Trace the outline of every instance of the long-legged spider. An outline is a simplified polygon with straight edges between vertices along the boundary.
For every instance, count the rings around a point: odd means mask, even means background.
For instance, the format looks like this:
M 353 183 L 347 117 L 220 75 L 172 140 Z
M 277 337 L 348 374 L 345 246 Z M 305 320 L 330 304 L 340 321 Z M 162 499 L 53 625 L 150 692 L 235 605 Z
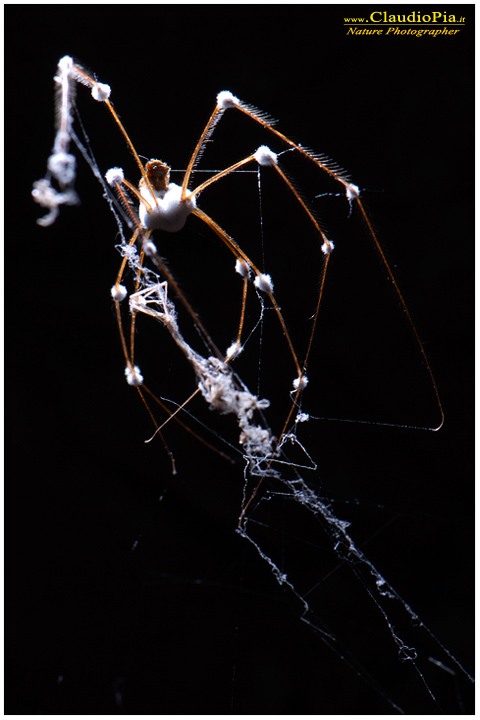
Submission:
M 49 175 L 35 184 L 33 194 L 36 201 L 50 211 L 40 222 L 45 226 L 54 221 L 60 205 L 75 202 L 75 158 L 68 152 L 72 135 L 71 90 L 77 82 L 90 88 L 93 98 L 105 104 L 120 130 L 134 158 L 141 176 L 138 188 L 125 179 L 123 169 L 111 168 L 104 177 L 115 193 L 125 220 L 132 231 L 131 239 L 123 242 L 120 248 L 123 258 L 112 292 L 125 362 L 127 382 L 136 388 L 160 435 L 163 424 L 158 424 L 151 409 L 152 400 L 160 405 L 168 415 L 192 432 L 179 416 L 179 412 L 191 398 L 173 412 L 149 390 L 135 361 L 135 333 L 136 317 L 139 312 L 153 316 L 166 327 L 193 367 L 198 382 L 194 395 L 201 392 L 212 408 L 223 414 L 234 413 L 241 431 L 240 442 L 252 474 L 260 476 L 259 483 L 243 507 L 242 517 L 266 474 L 270 473 L 307 383 L 307 368 L 317 325 L 327 271 L 334 246 L 305 201 L 282 169 L 278 155 L 263 144 L 251 154 L 219 171 L 192 189 L 190 185 L 194 169 L 217 124 L 227 110 L 236 110 L 267 131 L 288 150 L 296 152 L 337 184 L 351 206 L 356 205 L 376 248 L 410 326 L 431 380 L 441 417 L 437 430 L 443 424 L 443 413 L 435 381 L 422 344 L 403 297 L 362 202 L 359 189 L 335 163 L 293 141 L 277 129 L 273 121 L 260 111 L 244 103 L 227 90 L 217 94 L 215 107 L 203 130 L 191 156 L 180 185 L 170 181 L 170 167 L 162 161 L 153 159 L 143 164 L 126 130 L 110 100 L 110 87 L 98 81 L 70 58 L 65 56 L 60 62 L 55 80 L 59 86 L 59 126 L 48 165 Z M 237 242 L 196 204 L 201 193 L 227 176 L 249 165 L 273 168 L 307 218 L 315 233 L 323 255 L 319 286 L 306 352 L 300 357 L 296 350 L 274 290 L 272 279 L 257 266 Z M 243 280 L 242 299 L 237 331 L 233 342 L 228 349 L 219 348 L 158 252 L 151 238 L 154 231 L 176 232 L 182 229 L 190 215 L 195 216 L 213 231 L 235 258 L 235 268 Z M 277 438 L 253 421 L 254 412 L 263 410 L 267 403 L 253 396 L 230 368 L 243 349 L 247 293 L 252 281 L 257 291 L 267 296 L 279 322 L 291 359 L 294 373 L 290 409 Z M 168 296 L 171 291 L 180 300 L 203 339 L 210 355 L 206 358 L 193 351 L 180 332 L 173 303 Z M 128 293 L 122 282 L 128 265 L 134 272 L 134 291 L 130 296 L 130 332 L 128 338 L 123 327 L 121 305 Z M 51 178 L 56 180 L 59 190 L 52 186 Z M 148 269 L 147 258 L 156 270 Z

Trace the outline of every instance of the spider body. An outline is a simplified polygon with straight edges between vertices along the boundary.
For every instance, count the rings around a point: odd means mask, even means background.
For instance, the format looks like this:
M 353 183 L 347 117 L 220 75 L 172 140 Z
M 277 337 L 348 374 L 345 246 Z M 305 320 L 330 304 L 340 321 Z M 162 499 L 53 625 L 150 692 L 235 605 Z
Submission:
M 188 191 L 185 199 L 182 199 L 182 187 L 174 183 L 169 183 L 167 187 L 159 190 L 147 186 L 142 179 L 139 189 L 142 200 L 139 205 L 139 218 L 142 225 L 148 230 L 163 230 L 169 232 L 177 232 L 183 228 L 187 218 L 196 207 L 196 200 L 194 195 Z
M 184 227 L 187 217 L 196 207 L 195 196 L 188 191 L 182 197 L 182 187 L 174 183 L 170 183 L 170 167 L 160 160 L 152 159 L 145 165 L 145 177 L 141 178 L 139 185 L 139 219 L 142 226 L 148 230 L 163 230 L 169 232 L 177 232 Z

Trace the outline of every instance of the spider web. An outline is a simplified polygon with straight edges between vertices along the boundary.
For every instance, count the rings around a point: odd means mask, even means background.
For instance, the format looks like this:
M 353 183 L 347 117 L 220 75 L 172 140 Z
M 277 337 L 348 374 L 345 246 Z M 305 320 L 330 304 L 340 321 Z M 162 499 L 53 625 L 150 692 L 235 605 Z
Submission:
M 278 423 L 290 399 L 285 372 L 271 375 L 280 355 L 282 365 L 288 365 L 288 354 L 275 327 L 276 319 L 263 296 L 256 291 L 256 309 L 251 320 L 252 330 L 243 352 L 245 360 L 257 374 L 254 395 L 233 367 L 222 365 L 215 358 L 199 355 L 186 343 L 177 324 L 172 330 L 171 317 L 178 314 L 168 295 L 168 284 L 161 285 L 161 277 L 154 274 L 133 305 L 138 313 L 150 299 L 150 311 L 168 331 L 189 362 L 210 412 L 219 412 L 221 421 L 213 432 L 233 451 L 236 443 L 233 428 L 225 429 L 226 416 L 233 415 L 242 436 L 248 427 L 251 439 L 241 441 L 244 483 L 237 533 L 254 551 L 283 592 L 289 595 L 301 622 L 380 699 L 394 712 L 409 712 L 403 697 L 396 697 L 363 658 L 361 649 L 351 650 L 350 632 L 339 617 L 338 600 L 331 579 L 341 574 L 343 592 L 355 599 L 355 609 L 344 608 L 344 615 L 361 618 L 366 613 L 385 647 L 384 653 L 398 664 L 397 673 L 417 686 L 416 692 L 429 698 L 433 711 L 441 711 L 444 703 L 443 679 L 447 677 L 461 712 L 462 700 L 456 686 L 459 674 L 469 679 L 468 673 L 370 559 L 357 540 L 355 523 L 347 519 L 350 514 L 324 493 L 321 477 L 321 462 L 311 450 L 305 435 L 311 440 L 317 430 L 303 431 L 317 422 L 299 403 L 291 426 L 276 446 L 276 433 L 269 426 L 270 404 L 274 406 L 272 414 Z M 214 427 L 209 412 L 205 416 L 199 408 L 191 414 L 187 407 L 190 416 L 206 428 Z M 132 259 L 132 269 L 137 269 L 137 259 Z M 260 216 L 260 235 L 263 230 L 263 216 Z M 225 291 L 215 288 L 222 296 Z

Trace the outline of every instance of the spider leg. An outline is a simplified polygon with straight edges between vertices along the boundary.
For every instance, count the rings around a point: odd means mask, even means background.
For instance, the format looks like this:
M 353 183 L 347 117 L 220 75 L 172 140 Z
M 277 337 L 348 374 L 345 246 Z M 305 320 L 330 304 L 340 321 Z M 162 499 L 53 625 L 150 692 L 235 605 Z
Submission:
M 135 326 L 137 312 L 132 309 L 130 327 L 130 341 L 128 347 L 124 329 L 120 304 L 126 295 L 126 289 L 121 285 L 128 259 L 128 251 L 124 256 L 112 291 L 118 328 L 127 370 L 126 372 L 129 383 L 134 385 L 156 429 L 154 435 L 159 434 L 172 463 L 172 473 L 176 474 L 175 460 L 166 442 L 161 430 L 172 418 L 183 428 L 207 447 L 228 461 L 233 462 L 231 458 L 200 436 L 178 417 L 179 408 L 173 412 L 144 384 L 142 375 L 134 363 L 135 353 Z M 124 180 L 116 179 L 110 182 L 123 206 L 127 211 L 132 222 L 136 227 L 127 247 L 132 248 L 140 238 L 142 242 L 142 247 L 136 269 L 135 292 L 139 289 L 145 254 L 144 248 L 150 237 L 151 231 L 145 233 L 134 213 L 123 190 L 122 184 L 131 189 L 130 183 Z M 159 425 L 145 396 L 146 392 L 162 409 L 168 416 L 167 420 Z M 169 282 L 178 290 L 177 286 L 171 275 L 166 269 L 160 258 L 157 258 L 157 263 L 161 263 L 163 267 L 162 273 L 169 275 Z M 197 316 L 189 304 L 188 309 L 195 322 L 199 322 Z M 196 392 L 182 404 L 181 409 L 189 402 Z
M 248 256 L 241 248 L 217 223 L 204 212 L 197 207 L 192 212 L 210 227 L 224 243 L 237 259 L 242 261 L 248 266 L 255 276 L 255 284 L 258 289 L 267 294 L 277 315 L 291 353 L 295 366 L 297 374 L 297 380 L 300 384 L 304 380 L 300 363 L 296 353 L 282 313 L 273 292 L 273 285 L 269 276 L 262 273 Z
M 115 284 L 112 289 L 112 295 L 114 299 L 116 318 L 122 347 L 126 363 L 127 371 L 127 379 L 130 384 L 134 385 L 146 409 L 156 428 L 158 429 L 158 424 L 142 391 L 142 388 L 150 394 L 150 392 L 143 382 L 143 378 L 134 362 L 134 336 L 135 320 L 136 314 L 132 312 L 132 317 L 130 327 L 130 348 L 128 348 L 123 325 L 120 303 L 125 296 L 126 290 L 121 284 L 127 261 L 127 255 L 123 259 Z M 160 437 L 172 463 L 172 474 L 176 474 L 175 460 L 162 433 L 160 432 Z M 134 233 L 128 245 L 130 247 L 134 246 L 139 234 L 140 228 L 137 228 Z M 141 267 L 139 267 L 136 280 L 136 288 L 138 288 L 140 277 Z M 140 265 L 143 261 L 143 252 L 140 258 Z M 164 407 L 168 414 L 168 409 Z
M 157 433 L 161 433 L 162 429 L 173 419 L 186 431 L 210 450 L 232 464 L 235 462 L 231 457 L 217 448 L 196 432 L 188 425 L 182 421 L 178 415 L 199 392 L 198 388 L 180 405 L 172 412 L 147 386 L 143 385 L 142 390 L 146 391 L 155 403 L 159 405 L 168 416 L 166 420 L 159 425 L 150 410 L 148 404 L 145 404 L 153 421 L 156 428 L 152 437 L 144 442 L 149 443 L 155 437 Z
M 440 422 L 436 427 L 430 428 L 425 428 L 434 431 L 440 430 L 444 423 L 444 413 L 438 390 L 432 370 L 425 350 L 402 293 L 383 251 L 382 247 L 375 233 L 370 220 L 359 197 L 356 198 L 357 205 L 366 224 L 370 235 L 374 242 L 375 246 L 385 268 L 412 331 L 426 368 L 433 388 L 437 404 L 440 414 Z
M 302 377 L 306 378 L 306 369 L 314 338 L 323 293 L 326 274 L 328 264 L 331 252 L 325 254 L 325 260 L 321 277 L 320 288 L 311 332 L 307 351 L 302 368 Z M 291 424 L 293 414 L 298 406 L 298 402 L 305 385 L 299 382 L 292 397 L 290 409 L 284 423 L 277 442 L 277 449 Z M 242 527 L 245 514 L 258 492 L 263 483 L 272 461 L 270 461 L 264 474 L 256 485 L 242 509 L 237 526 L 239 529 Z
M 228 99 L 224 101 L 225 107 L 235 108 L 269 131 L 278 138 L 289 146 L 294 149 L 343 186 L 349 203 L 355 202 L 365 222 L 370 236 L 384 266 L 407 319 L 428 374 L 435 396 L 440 415 L 440 420 L 438 425 L 429 429 L 436 431 L 440 430 L 444 422 L 444 414 L 436 382 L 424 347 L 400 289 L 384 253 L 377 235 L 374 230 L 360 197 L 360 191 L 358 187 L 349 181 L 349 176 L 342 168 L 325 156 L 317 154 L 296 143 L 274 127 L 274 122 L 257 109 L 244 103 L 230 93 L 220 93 L 220 96 L 227 95 Z
M 261 166 L 273 166 L 276 171 L 309 218 L 322 242 L 321 248 L 325 258 L 322 271 L 320 287 L 308 349 L 301 368 L 281 313 L 272 292 L 268 293 L 278 316 L 295 362 L 298 378 L 304 378 L 316 328 L 329 258 L 334 247 L 332 242 L 328 239 L 315 217 L 292 183 L 280 167 L 275 153 L 265 146 L 261 146 L 255 153 L 217 173 L 192 191 L 192 195 L 198 195 L 207 187 L 254 160 Z M 234 254 L 238 261 L 244 262 L 255 274 L 257 282 L 261 282 L 262 275 L 252 262 L 243 252 L 238 244 L 220 228 L 212 219 L 207 217 L 202 211 L 196 208 L 193 212 L 211 227 L 227 245 Z M 243 329 L 245 310 L 247 281 L 248 277 L 244 276 L 244 285 L 241 314 L 237 339 L 227 353 L 227 358 L 235 357 L 241 347 L 241 337 Z M 241 268 L 237 264 L 237 271 L 243 275 Z
M 261 165 L 272 165 L 300 204 L 313 224 L 322 241 L 322 250 L 326 258 L 323 267 L 320 291 L 317 302 L 312 331 L 306 356 L 301 367 L 282 314 L 273 294 L 273 290 L 265 281 L 265 277 L 254 265 L 232 238 L 199 208 L 194 208 L 193 213 L 202 219 L 223 241 L 230 249 L 238 260 L 243 260 L 254 273 L 257 286 L 268 294 L 279 319 L 293 358 L 297 373 L 296 391 L 302 390 L 306 383 L 305 372 L 314 337 L 323 291 L 326 270 L 330 254 L 334 247 L 332 242 L 328 239 L 310 210 L 290 181 L 278 165 L 277 155 L 262 145 L 256 152 L 213 176 L 192 191 L 192 195 L 196 196 L 209 186 L 243 166 L 255 160 Z M 187 189 L 193 168 L 200 158 L 206 143 L 226 109 L 234 107 L 240 110 L 292 147 L 310 159 L 344 185 L 348 197 L 358 197 L 357 188 L 349 183 L 344 172 L 335 165 L 314 155 L 292 141 L 273 127 L 273 121 L 257 110 L 245 105 L 230 93 L 225 91 L 218 94 L 216 106 L 199 139 L 188 164 L 182 183 L 182 201 L 186 198 Z M 244 277 L 244 286 L 239 328 L 236 341 L 227 351 L 227 360 L 233 358 L 240 351 L 245 311 L 247 281 Z
M 236 270 L 243 278 L 242 300 L 238 330 L 236 339 L 228 349 L 226 353 L 226 362 L 233 360 L 241 351 L 241 341 L 244 324 L 248 289 L 249 273 L 250 275 L 249 265 L 244 260 L 237 256 Z M 255 160 L 255 155 L 250 155 L 242 160 L 217 173 L 197 187 L 191 192 L 191 196 L 197 196 L 206 188 L 211 185 L 247 164 Z
M 93 98 L 98 101 L 104 102 L 121 132 L 133 156 L 143 178 L 153 197 L 154 197 L 153 189 L 144 167 L 128 134 L 124 126 L 114 108 L 109 98 L 111 91 L 109 86 L 103 83 L 100 83 L 80 66 L 73 63 L 70 72 L 71 77 L 76 81 L 90 88 Z
M 123 190 L 123 185 L 138 194 L 131 184 L 123 178 L 123 172 L 118 168 L 113 168 L 107 172 L 107 181 L 114 189 L 122 204 L 127 211 L 136 230 L 128 246 L 132 247 L 138 238 L 142 241 L 142 251 L 146 254 L 168 282 L 170 287 L 173 288 L 198 329 L 206 345 L 219 359 L 223 360 L 223 355 L 216 346 L 200 319 L 159 254 L 154 244 L 150 239 L 152 231 L 143 227 L 134 213 Z M 127 256 L 124 256 L 115 287 L 119 286 L 127 261 Z M 140 203 L 148 205 L 145 199 L 139 195 Z M 126 360 L 129 355 L 125 354 Z
M 248 286 L 250 274 L 250 269 L 244 260 L 237 258 L 235 269 L 243 278 L 243 284 L 241 308 L 237 334 L 235 342 L 227 349 L 226 356 L 226 362 L 229 362 L 235 358 L 241 352 L 242 348 L 241 342 L 245 318 L 247 296 L 248 294 Z
M 182 200 L 185 200 L 191 174 L 195 165 L 199 160 L 203 151 L 205 144 L 214 130 L 215 126 L 223 114 L 223 109 L 219 106 L 217 101 L 217 104 L 204 129 L 193 152 L 184 175 L 182 185 L 181 196 Z

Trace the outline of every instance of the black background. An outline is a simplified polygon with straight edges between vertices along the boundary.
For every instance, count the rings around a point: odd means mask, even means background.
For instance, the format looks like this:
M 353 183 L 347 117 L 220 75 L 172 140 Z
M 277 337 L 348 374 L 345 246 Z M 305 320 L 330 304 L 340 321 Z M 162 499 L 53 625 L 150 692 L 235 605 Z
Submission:
M 368 15 L 380 6 L 255 5 L 49 6 L 6 7 L 6 161 L 7 441 L 7 660 L 6 709 L 9 714 L 322 713 L 389 713 L 395 710 L 365 679 L 371 675 L 384 694 L 407 712 L 472 712 L 469 683 L 425 635 L 391 610 L 395 630 L 419 650 L 419 667 L 440 703 L 436 707 L 411 664 L 401 662 L 383 619 L 350 569 L 336 562 L 328 542 L 305 525 L 302 546 L 285 533 L 279 545 L 302 592 L 310 591 L 317 618 L 333 630 L 344 657 L 349 651 L 362 666 L 361 678 L 300 621 L 298 605 L 276 583 L 260 558 L 235 533 L 243 485 L 241 464 L 233 468 L 173 427 L 166 436 L 177 458 L 178 475 L 173 478 L 161 442 L 143 446 L 152 429 L 135 392 L 127 386 L 109 290 L 118 271 L 114 224 L 97 184 L 80 158 L 77 188 L 83 205 L 65 210 L 51 229 L 35 225 L 40 212 L 30 199 L 31 182 L 43 176 L 53 137 L 53 77 L 58 59 L 68 53 L 112 86 L 112 98 L 140 152 L 184 168 L 219 91 L 226 89 L 277 117 L 281 130 L 346 167 L 363 192 L 432 364 L 447 419 L 441 432 L 322 421 L 310 424 L 302 437 L 318 463 L 321 491 L 339 517 L 352 521 L 352 537 L 443 644 L 472 671 L 473 398 L 473 182 L 473 6 L 441 6 L 467 19 L 457 37 L 347 37 L 343 17 Z M 336 245 L 324 306 L 325 329 L 308 371 L 313 383 L 307 410 L 316 415 L 435 426 L 436 404 L 407 327 L 391 372 L 362 394 L 357 374 L 374 367 L 385 337 L 404 333 L 402 315 L 360 221 L 336 198 L 311 199 L 329 188 L 304 188 L 319 214 L 330 212 L 325 222 Z M 194 220 L 182 239 L 166 238 L 162 251 L 205 315 L 219 324 L 223 347 L 231 341 L 236 321 L 221 287 L 233 276 L 231 258 Z M 136 169 L 106 111 L 80 87 L 77 101 L 101 170 L 121 164 L 134 182 Z M 254 253 L 243 227 L 258 227 L 258 199 L 225 184 L 217 197 L 213 188 L 200 204 Z M 283 305 L 314 281 L 300 267 L 314 265 L 292 229 L 282 235 L 272 219 L 272 267 L 285 268 Z M 266 139 L 247 120 L 225 119 L 206 164 L 235 162 Z M 178 382 L 176 353 L 159 330 L 144 359 L 159 392 L 172 395 Z M 284 197 L 265 186 L 265 215 L 287 223 Z M 419 369 L 418 385 L 396 376 L 397 369 L 409 368 L 412 354 Z M 456 678 L 427 661 L 430 655 L 457 670 Z M 280 503 L 267 522 L 284 523 Z M 309 170 L 299 170 L 297 184 L 311 183 Z M 378 347 L 364 334 L 372 324 Z M 417 9 L 406 5 L 387 9 L 404 13 Z M 352 250 L 342 255 L 342 237 Z

